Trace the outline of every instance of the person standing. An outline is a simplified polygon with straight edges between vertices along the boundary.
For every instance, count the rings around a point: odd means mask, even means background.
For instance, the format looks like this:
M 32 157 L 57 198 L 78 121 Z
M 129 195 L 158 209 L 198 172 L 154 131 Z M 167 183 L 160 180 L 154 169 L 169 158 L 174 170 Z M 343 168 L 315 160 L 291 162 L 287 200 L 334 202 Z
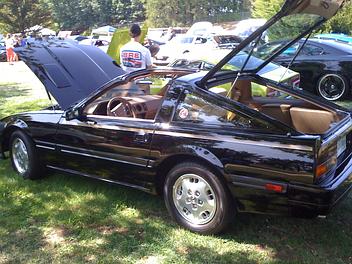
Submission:
M 5 41 L 6 49 L 7 63 L 8 61 L 10 65 L 13 65 L 13 63 L 15 59 L 15 54 L 13 49 L 14 47 L 14 42 L 11 34 L 7 34 L 6 40 Z
M 152 68 L 151 53 L 147 48 L 140 44 L 141 30 L 138 24 L 133 24 L 130 29 L 129 33 L 131 37 L 131 41 L 121 47 L 120 53 L 120 57 L 121 65 L 122 69 L 128 73 L 138 70 Z

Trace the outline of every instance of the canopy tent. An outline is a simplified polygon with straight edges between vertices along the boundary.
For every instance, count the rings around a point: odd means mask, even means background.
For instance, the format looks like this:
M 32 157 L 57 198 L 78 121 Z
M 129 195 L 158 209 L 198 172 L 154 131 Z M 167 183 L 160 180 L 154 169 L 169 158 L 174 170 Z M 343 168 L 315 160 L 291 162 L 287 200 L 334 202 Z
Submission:
M 107 25 L 108 26 L 104 26 L 96 29 L 93 29 L 92 34 L 92 35 L 94 34 L 99 35 L 103 35 L 112 36 L 116 29 L 117 28 L 115 28 L 111 26 Z

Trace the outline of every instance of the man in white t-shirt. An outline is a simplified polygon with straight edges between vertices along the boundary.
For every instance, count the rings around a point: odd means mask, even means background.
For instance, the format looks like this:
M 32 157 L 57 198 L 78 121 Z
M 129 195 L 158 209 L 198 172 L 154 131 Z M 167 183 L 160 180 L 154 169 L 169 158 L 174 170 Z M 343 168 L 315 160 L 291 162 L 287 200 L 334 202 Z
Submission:
M 128 73 L 139 70 L 143 69 L 147 69 L 152 67 L 151 56 L 149 49 L 145 48 L 144 46 L 139 43 L 141 34 L 141 29 L 138 24 L 133 24 L 130 29 L 131 41 L 126 44 L 121 48 L 120 53 L 120 60 L 121 62 L 120 67 Z

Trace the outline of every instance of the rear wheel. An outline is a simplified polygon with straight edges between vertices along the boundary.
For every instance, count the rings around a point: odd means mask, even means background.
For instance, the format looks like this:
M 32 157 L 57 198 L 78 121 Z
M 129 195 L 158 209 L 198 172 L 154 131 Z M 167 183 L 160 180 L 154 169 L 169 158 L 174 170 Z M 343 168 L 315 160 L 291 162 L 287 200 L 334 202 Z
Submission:
M 338 100 L 343 98 L 348 94 L 349 90 L 348 83 L 344 77 L 338 74 L 327 74 L 323 76 L 319 79 L 318 86 L 318 94 L 322 97 L 327 100 L 333 101 Z
M 41 177 L 42 169 L 42 165 L 39 160 L 33 141 L 24 133 L 20 131 L 15 131 L 10 138 L 10 156 L 12 165 L 16 172 L 24 178 L 27 179 L 37 179 Z
M 187 162 L 176 166 L 168 173 L 164 188 L 164 197 L 167 209 L 176 221 L 178 223 L 184 227 L 192 231 L 204 234 L 213 234 L 221 232 L 228 224 L 233 214 L 231 206 L 232 200 L 227 190 L 221 180 L 207 168 L 197 163 Z

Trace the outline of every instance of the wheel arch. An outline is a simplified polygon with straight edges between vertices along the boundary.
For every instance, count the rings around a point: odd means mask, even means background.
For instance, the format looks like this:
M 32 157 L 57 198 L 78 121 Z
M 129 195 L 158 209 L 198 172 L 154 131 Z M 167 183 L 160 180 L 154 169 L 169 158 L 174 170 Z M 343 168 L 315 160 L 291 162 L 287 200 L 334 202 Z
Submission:
M 183 154 L 178 154 L 170 156 L 166 158 L 157 166 L 156 171 L 156 176 L 155 181 L 156 191 L 160 196 L 163 192 L 163 188 L 167 175 L 172 168 L 178 164 L 184 162 L 195 162 L 200 164 L 210 169 L 216 176 L 220 178 L 224 185 L 227 190 L 226 180 L 224 176 L 223 167 L 222 163 L 220 161 L 216 162 L 212 162 L 200 156 L 188 153 L 181 153 Z
M 21 120 L 17 120 L 17 121 L 7 126 L 4 130 L 2 134 L 1 141 L 1 154 L 5 157 L 4 151 L 5 152 L 9 150 L 9 148 L 11 134 L 18 130 L 28 135 L 28 133 L 24 130 L 29 127 L 28 126 L 25 122 Z

